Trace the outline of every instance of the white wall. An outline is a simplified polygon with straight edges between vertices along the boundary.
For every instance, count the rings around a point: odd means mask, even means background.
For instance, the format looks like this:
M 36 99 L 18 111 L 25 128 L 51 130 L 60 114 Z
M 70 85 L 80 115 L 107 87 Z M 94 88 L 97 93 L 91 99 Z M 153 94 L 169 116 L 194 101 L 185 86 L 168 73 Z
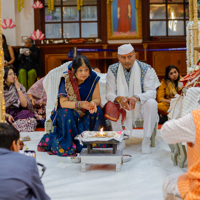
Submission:
M 23 36 L 27 36 L 30 37 L 34 30 L 34 10 L 32 7 L 34 0 L 25 0 L 24 3 L 24 7 L 21 12 L 18 12 L 18 9 L 17 0 L 1 0 L 1 11 L 2 13 L 1 18 L 3 23 L 3 19 L 6 19 L 7 17 L 13 19 L 16 25 L 16 27 L 12 29 L 3 29 L 3 33 L 5 34 L 7 41 L 8 44 L 12 46 L 19 46 L 23 45 L 21 37 Z

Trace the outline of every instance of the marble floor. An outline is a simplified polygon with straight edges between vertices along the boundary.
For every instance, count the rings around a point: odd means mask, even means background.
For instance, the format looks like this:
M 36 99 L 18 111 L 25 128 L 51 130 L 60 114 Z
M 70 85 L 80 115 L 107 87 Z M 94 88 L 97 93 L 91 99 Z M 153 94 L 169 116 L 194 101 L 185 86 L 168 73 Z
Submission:
M 130 154 L 132 157 L 131 161 L 123 164 L 120 172 L 115 172 L 115 165 L 87 165 L 87 172 L 80 172 L 80 163 L 76 164 L 71 162 L 70 158 L 66 157 L 60 157 L 53 155 L 49 155 L 44 152 L 37 152 L 37 145 L 44 132 L 34 132 L 28 133 L 22 132 L 21 136 L 29 135 L 32 141 L 25 142 L 26 146 L 31 150 L 35 150 L 37 162 L 44 164 L 47 168 L 42 180 L 48 195 L 54 200 L 100 200 L 104 199 L 111 200 L 163 200 L 162 189 L 162 185 L 165 177 L 173 173 L 184 173 L 187 169 L 187 165 L 182 169 L 177 166 L 173 166 L 170 150 L 166 142 L 160 137 L 159 130 L 156 139 L 156 147 L 152 148 L 152 154 L 141 154 L 141 145 L 143 134 L 143 130 L 133 130 L 133 138 L 127 141 L 126 142 L 126 149 L 124 150 L 124 154 Z M 41 172 L 40 167 L 39 170 Z

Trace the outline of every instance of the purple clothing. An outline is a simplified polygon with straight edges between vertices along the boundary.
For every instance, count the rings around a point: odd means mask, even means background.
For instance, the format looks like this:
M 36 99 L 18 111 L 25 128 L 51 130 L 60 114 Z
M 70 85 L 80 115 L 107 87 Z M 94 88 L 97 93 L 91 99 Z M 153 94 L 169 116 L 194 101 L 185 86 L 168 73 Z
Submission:
M 22 132 L 27 132 L 34 131 L 36 127 L 37 123 L 36 119 L 34 118 L 35 116 L 33 112 L 33 108 L 31 103 L 28 97 L 27 96 L 24 86 L 23 87 L 20 83 L 20 88 L 21 88 L 24 95 L 27 101 L 27 108 L 25 108 L 21 107 L 20 102 L 20 101 L 17 90 L 16 91 L 15 85 L 12 84 L 9 88 L 9 90 L 4 90 L 4 97 L 5 101 L 6 113 L 11 115 L 14 119 L 14 121 L 12 124 L 19 132 L 24 131 Z M 7 121 L 8 123 L 8 118 Z
M 29 110 L 27 110 L 21 107 L 19 108 L 14 107 L 10 107 L 6 109 L 6 113 L 12 115 L 12 116 L 16 122 L 18 119 L 25 119 L 31 117 L 29 118 L 34 118 L 34 113 Z

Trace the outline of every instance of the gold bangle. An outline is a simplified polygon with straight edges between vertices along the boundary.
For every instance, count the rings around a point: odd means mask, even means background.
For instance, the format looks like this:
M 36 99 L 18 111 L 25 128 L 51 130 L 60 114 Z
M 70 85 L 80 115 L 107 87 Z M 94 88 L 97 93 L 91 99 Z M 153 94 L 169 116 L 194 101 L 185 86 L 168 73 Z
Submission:
M 120 101 L 122 97 L 123 96 L 119 96 L 117 99 L 117 102 L 120 103 Z

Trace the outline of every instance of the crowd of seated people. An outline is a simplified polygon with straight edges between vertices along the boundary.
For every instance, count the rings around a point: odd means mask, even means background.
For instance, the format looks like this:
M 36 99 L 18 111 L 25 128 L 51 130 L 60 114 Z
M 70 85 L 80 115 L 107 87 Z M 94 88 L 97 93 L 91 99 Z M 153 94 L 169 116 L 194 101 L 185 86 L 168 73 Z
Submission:
M 61 156 L 65 156 L 76 155 L 76 153 L 81 151 L 82 147 L 78 141 L 73 138 L 85 130 L 100 130 L 103 126 L 106 131 L 105 119 L 102 110 L 99 106 L 101 102 L 99 87 L 99 82 L 100 78 L 92 69 L 88 58 L 80 55 L 74 58 L 73 62 L 69 65 L 68 70 L 62 74 L 60 80 L 57 103 L 55 109 L 52 111 L 51 118 L 54 128 L 53 132 L 44 135 L 38 145 L 38 151 L 46 151 L 50 154 L 55 154 Z M 34 63 L 38 51 L 32 41 L 27 39 L 24 46 L 30 49 L 25 51 L 21 51 L 19 58 L 23 61 L 19 69 L 19 77 L 22 81 L 24 76 L 28 80 L 24 82 L 25 86 L 19 83 L 12 66 L 5 66 L 4 85 L 4 93 L 6 112 L 6 121 L 11 124 L 19 131 L 34 131 L 38 122 L 43 125 L 45 120 L 45 108 L 47 100 L 47 96 L 43 87 L 43 78 L 36 82 L 35 81 L 39 72 L 39 66 L 37 65 L 30 67 L 30 63 Z M 157 107 L 150 106 L 155 111 L 158 107 L 158 112 L 161 117 L 167 117 L 169 107 L 171 99 L 180 91 L 181 87 L 179 80 L 180 76 L 178 68 L 173 65 L 169 65 L 166 69 L 164 78 L 160 86 L 157 91 L 157 98 L 158 104 L 151 102 Z M 138 78 L 138 83 L 144 87 L 144 93 L 148 91 L 153 92 L 151 97 L 144 99 L 142 90 L 141 92 L 130 97 L 125 97 L 118 93 L 112 96 L 113 102 L 125 110 L 132 110 L 140 103 L 144 103 L 148 100 L 152 100 L 155 88 L 148 88 L 149 86 L 144 79 L 142 83 Z M 120 64 L 121 69 L 120 73 L 125 74 L 125 78 L 120 79 L 124 85 L 129 84 L 131 77 L 132 65 L 129 64 L 124 70 Z M 116 90 L 111 90 L 111 86 L 119 87 L 114 84 L 118 77 L 115 70 L 118 65 L 111 65 L 109 74 L 113 79 L 113 85 L 111 83 L 111 79 L 107 80 L 110 91 L 114 94 Z M 134 59 L 135 54 L 132 48 L 126 55 L 133 56 L 125 59 L 130 59 L 133 63 L 137 62 L 137 66 L 138 70 L 143 69 L 148 74 L 149 67 Z M 183 123 L 180 121 L 167 123 L 162 130 L 162 135 L 164 139 L 170 143 L 177 142 L 169 140 L 167 135 L 172 124 L 176 128 L 178 127 L 177 123 Z M 199 114 L 195 112 L 190 116 L 190 121 L 198 122 Z M 178 190 L 175 196 L 181 197 L 184 195 L 184 191 Z M 124 48 L 119 61 L 126 66 L 126 63 L 123 59 Z M 174 193 L 165 191 L 165 197 Z M 31 78 L 23 75 L 31 72 Z M 144 153 L 150 153 L 149 149 L 144 149 Z M 193 134 L 193 140 L 189 142 L 195 143 L 195 138 Z M 148 141 L 145 145 L 149 144 L 150 137 L 147 136 Z M 179 184 L 183 184 L 184 180 L 180 179 Z M 153 83 L 152 77 L 147 78 Z M 196 132 L 199 137 L 199 131 L 197 128 Z M 25 87 L 29 89 L 27 93 Z M 195 151 L 200 150 L 196 147 Z M 195 159 L 191 165 L 194 165 Z M 121 118 L 119 122 L 121 123 Z M 177 176 L 176 181 L 177 184 Z
M 33 43 L 33 39 L 29 38 L 25 40 L 25 46 L 19 50 L 18 58 L 15 58 L 15 53 L 12 47 L 7 44 L 6 37 L 2 33 L 2 42 L 4 54 L 4 94 L 6 113 L 6 121 L 11 124 L 19 131 L 34 131 L 36 127 L 38 120 L 38 124 L 44 124 L 45 115 L 46 95 L 42 87 L 42 80 L 37 83 L 29 92 L 29 99 L 26 92 L 36 81 L 40 71 L 40 59 L 39 50 Z M 17 59 L 19 62 L 19 66 L 15 64 Z M 17 73 L 18 77 L 14 74 Z

